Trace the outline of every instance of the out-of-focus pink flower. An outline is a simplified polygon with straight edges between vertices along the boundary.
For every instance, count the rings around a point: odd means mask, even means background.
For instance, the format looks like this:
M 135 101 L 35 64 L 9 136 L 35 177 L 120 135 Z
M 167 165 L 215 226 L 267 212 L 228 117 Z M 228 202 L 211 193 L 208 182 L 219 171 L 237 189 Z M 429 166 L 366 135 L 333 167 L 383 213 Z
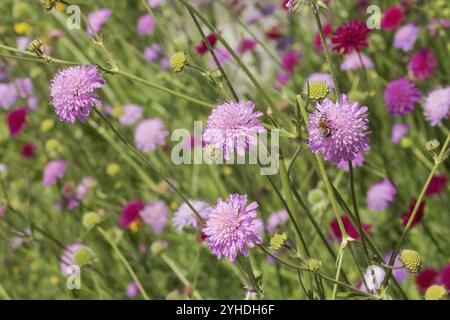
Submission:
M 10 136 L 15 136 L 21 133 L 26 123 L 26 119 L 28 112 L 29 111 L 25 108 L 19 108 L 8 113 L 6 120 L 6 122 L 8 126 Z
M 424 292 L 432 285 L 438 283 L 439 271 L 433 268 L 424 268 L 416 277 L 415 282 L 420 292 Z
M 202 55 L 208 52 L 208 47 L 204 40 L 198 45 L 195 48 L 197 52 L 198 53 Z M 217 36 L 213 33 L 212 33 L 207 36 L 207 39 L 211 47 L 214 48 L 216 44 L 217 40 Z
M 150 33 L 154 30 L 155 26 L 155 21 L 151 14 L 145 14 L 138 19 L 137 25 L 137 29 L 140 36 L 142 36 L 146 35 Z
M 425 194 L 429 196 L 434 195 L 440 195 L 445 189 L 447 181 L 447 179 L 446 175 L 442 174 L 437 174 L 432 177 L 432 178 L 428 187 Z
M 281 63 L 283 67 L 287 72 L 292 73 L 298 64 L 299 64 L 300 52 L 296 50 L 290 50 L 286 52 L 283 54 Z
M 433 71 L 438 65 L 438 64 L 436 59 L 430 48 L 425 48 L 416 53 L 412 56 L 408 66 L 409 69 L 412 73 L 415 79 L 422 81 L 426 80 L 432 75 Z
M 252 39 L 248 38 L 243 38 L 245 39 L 242 39 L 238 46 L 237 51 L 240 55 L 241 54 L 248 52 L 251 52 L 255 50 L 256 46 L 256 42 Z
M 108 8 L 104 8 L 97 10 L 89 14 L 88 19 L 89 24 L 87 28 L 87 32 L 89 36 L 93 36 L 95 32 L 96 33 L 100 32 L 100 31 L 102 27 L 109 19 L 112 13 L 112 10 Z
M 400 6 L 392 6 L 394 7 L 390 7 L 385 10 L 381 21 L 381 25 L 382 29 L 387 30 L 392 30 L 397 29 L 400 25 L 404 17 L 404 11 L 402 7 Z
M 331 24 L 328 23 L 323 26 L 323 31 L 325 38 L 328 47 L 331 47 L 331 41 L 329 38 L 329 37 L 333 32 Z M 323 49 L 322 41 L 321 40 L 320 33 L 317 31 L 314 36 L 314 44 L 316 48 L 320 51 L 324 50 Z

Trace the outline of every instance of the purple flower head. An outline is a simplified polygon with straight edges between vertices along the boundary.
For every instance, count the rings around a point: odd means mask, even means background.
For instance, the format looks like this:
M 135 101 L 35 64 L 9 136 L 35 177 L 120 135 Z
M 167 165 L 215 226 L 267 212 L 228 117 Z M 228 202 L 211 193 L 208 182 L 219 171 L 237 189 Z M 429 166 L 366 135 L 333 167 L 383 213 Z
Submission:
M 139 293 L 139 289 L 136 283 L 137 282 L 132 281 L 127 287 L 126 292 L 127 297 L 132 298 L 137 297 Z
M 64 250 L 60 258 L 60 269 L 62 273 L 66 275 L 70 275 L 75 271 L 71 269 L 71 266 L 76 265 L 75 260 L 75 255 L 76 251 L 82 248 L 86 249 L 92 252 L 93 253 L 92 249 L 89 247 L 85 245 L 78 243 L 74 243 L 69 245 L 64 249 Z
M 93 177 L 87 176 L 86 178 L 85 176 L 77 186 L 75 194 L 77 199 L 77 200 L 81 201 L 85 199 L 87 196 L 92 187 L 94 186 L 95 182 L 95 181 Z
M 384 93 L 384 99 L 386 104 L 387 110 L 391 115 L 396 116 L 401 116 L 410 113 L 414 110 L 414 105 L 419 101 L 420 97 L 420 91 L 416 87 L 415 83 L 411 81 L 406 77 L 402 77 L 389 83 L 386 87 Z
M 32 232 L 30 228 L 28 228 L 15 232 L 15 235 L 11 238 L 10 247 L 11 249 L 15 250 L 17 249 L 25 243 L 30 240 L 32 236 Z
M 356 154 L 354 159 L 352 160 L 352 164 L 353 168 L 362 167 L 365 161 L 365 156 L 366 152 L 360 152 Z M 343 160 L 336 165 L 339 169 L 340 169 L 344 170 L 348 172 L 349 170 L 349 166 L 348 161 L 344 160 Z
M 163 201 L 159 200 L 147 203 L 145 207 L 139 212 L 141 219 L 151 227 L 157 234 L 161 233 L 167 222 L 168 216 L 168 209 Z
M 16 45 L 17 49 L 24 51 L 27 50 L 27 49 L 29 45 L 32 40 L 31 38 L 26 36 L 21 36 L 23 37 L 18 37 L 16 40 Z
M 77 117 L 81 122 L 85 122 L 89 114 L 89 108 L 102 104 L 98 97 L 93 91 L 103 86 L 104 82 L 100 73 L 96 66 L 83 65 L 62 69 L 55 75 L 51 81 L 51 86 L 50 91 L 51 101 L 60 120 L 74 123 Z
M 363 68 L 363 64 L 366 69 L 372 69 L 374 66 L 373 61 L 367 56 L 362 53 L 360 53 L 361 56 L 361 61 L 356 51 L 351 53 L 345 56 L 344 60 L 340 67 L 342 71 L 348 71 L 355 70 Z M 361 62 L 362 59 L 362 65 Z
M 291 74 L 286 72 L 281 72 L 283 73 L 278 74 L 276 78 L 276 84 L 277 88 L 281 88 L 287 84 L 290 80 L 291 78 Z
M 151 14 L 145 14 L 138 19 L 137 25 L 137 29 L 140 36 L 143 36 L 153 31 L 155 26 L 155 21 Z
M 282 57 L 282 59 L 281 63 L 283 67 L 287 72 L 292 73 L 298 64 L 300 57 L 300 52 L 296 50 L 288 50 Z
M 414 46 L 418 37 L 419 32 L 419 28 L 414 24 L 411 23 L 403 26 L 398 29 L 395 34 L 394 39 L 394 47 L 402 50 L 406 52 L 410 51 Z
M 33 86 L 32 82 L 30 78 L 17 78 L 15 82 L 15 84 L 17 91 L 18 95 L 22 98 L 26 98 L 31 95 L 31 94 L 33 90 Z
M 448 118 L 450 109 L 450 86 L 448 86 L 443 88 L 437 89 L 429 93 L 425 100 L 424 107 L 423 105 L 425 117 L 431 124 L 433 126 L 439 125 L 441 121 Z
M 370 265 L 367 269 L 365 274 L 364 275 L 365 282 L 367 283 L 367 289 L 364 283 L 361 284 L 359 288 L 361 290 L 368 291 L 374 294 L 376 294 L 377 290 L 380 289 L 384 279 L 385 275 L 385 271 L 382 267 L 375 265 Z
M 307 79 L 307 80 L 304 85 L 304 91 L 306 91 L 307 87 L 307 82 L 311 83 L 314 82 L 325 82 L 328 86 L 330 92 L 335 89 L 334 82 L 331 75 L 327 73 L 312 73 Z
M 259 205 L 255 202 L 247 205 L 247 195 L 232 194 L 224 201 L 219 197 L 217 205 L 210 212 L 203 231 L 213 254 L 220 259 L 224 257 L 229 257 L 230 261 L 234 262 L 238 253 L 241 252 L 244 256 L 248 256 L 248 251 L 247 247 L 253 247 L 255 243 L 262 244 L 262 236 L 258 232 L 257 214 L 256 210 Z
M 257 145 L 258 141 L 257 133 L 265 132 L 262 121 L 257 119 L 263 115 L 261 112 L 253 112 L 255 105 L 252 101 L 242 101 L 238 102 L 226 102 L 216 106 L 207 120 L 206 127 L 203 136 L 204 145 L 211 145 L 222 151 L 227 161 L 236 148 L 238 155 L 243 156 L 250 145 Z
M 158 43 L 154 43 L 144 49 L 144 57 L 147 61 L 152 62 L 153 62 L 159 59 L 162 53 L 162 49 L 160 45 Z
M 392 143 L 396 144 L 400 143 L 401 139 L 408 133 L 409 129 L 409 125 L 404 123 L 396 123 L 398 124 L 394 124 L 392 128 L 391 139 Z
M 31 110 L 35 110 L 38 106 L 39 101 L 39 97 L 35 94 L 32 94 L 27 100 L 27 104 L 29 109 Z
M 394 269 L 392 272 L 392 274 L 397 281 L 398 283 L 402 282 L 407 279 L 408 275 L 408 271 L 406 268 L 402 268 L 400 269 Z M 400 260 L 400 256 L 398 253 L 397 255 L 394 262 L 394 267 L 401 267 L 404 265 L 403 264 Z M 392 252 L 390 252 L 386 254 L 385 259 L 385 263 L 387 264 L 391 258 Z
M 8 109 L 9 108 L 14 105 L 15 102 L 17 101 L 18 97 L 17 91 L 14 85 L 15 84 L 1 83 L 0 84 L 0 106 Z
M 108 8 L 104 8 L 97 10 L 89 14 L 88 19 L 89 24 L 87 28 L 87 32 L 89 36 L 93 36 L 95 32 L 96 33 L 100 32 L 100 31 L 102 27 L 109 19 L 112 13 L 112 10 Z
M 274 233 L 277 229 L 280 226 L 284 225 L 287 221 L 289 219 L 289 215 L 287 211 L 283 209 L 283 210 L 278 211 L 271 214 L 268 220 L 267 225 L 267 229 L 269 233 Z
M 43 183 L 45 187 L 51 186 L 52 185 L 56 183 L 59 179 L 63 178 L 66 168 L 66 161 L 64 160 L 54 160 L 49 162 L 48 162 L 45 168 L 44 167 L 43 179 Z
M 186 203 L 184 203 L 175 211 L 172 222 L 174 227 L 179 231 L 182 231 L 184 228 L 189 226 L 194 228 L 199 227 L 200 223 L 196 215 Z M 209 213 L 212 207 L 206 202 L 201 200 L 196 200 L 192 199 L 188 201 L 195 209 L 200 215 L 203 219 L 207 219 Z
M 121 116 L 119 118 L 119 123 L 124 126 L 131 125 L 135 124 L 137 121 L 141 119 L 143 114 L 143 110 L 141 106 L 133 104 L 125 104 L 123 107 L 123 112 Z
M 424 81 L 428 79 L 432 75 L 433 71 L 438 65 L 436 58 L 432 52 L 429 48 L 425 48 L 414 54 L 413 55 L 408 65 L 408 69 L 410 70 L 414 77 L 416 79 L 420 81 Z
M 378 212 L 383 210 L 387 208 L 393 201 L 395 195 L 396 195 L 397 191 L 392 183 L 388 179 L 384 179 L 384 180 L 374 183 L 369 189 L 366 196 L 368 207 L 370 210 Z
M 288 10 L 290 12 L 294 11 L 296 3 L 297 0 L 288 0 L 285 4 L 285 6 Z
M 214 48 L 214 52 L 220 65 L 222 65 L 224 64 L 231 59 L 231 55 L 226 48 Z M 210 64 L 213 66 L 216 66 L 216 64 L 213 58 L 211 56 L 210 60 Z
M 369 140 L 367 135 L 368 125 L 368 117 L 367 113 L 368 109 L 366 106 L 362 106 L 357 102 L 350 102 L 347 96 L 342 94 L 340 100 L 335 103 L 326 98 L 322 103 L 317 103 L 315 112 L 309 116 L 310 125 L 307 128 L 309 135 L 309 145 L 314 153 L 321 154 L 325 160 L 330 161 L 337 164 L 343 160 L 348 161 L 354 160 L 358 153 L 369 149 Z
M 163 145 L 165 142 L 165 137 L 169 134 L 163 123 L 159 118 L 153 118 L 151 119 L 147 119 L 139 123 L 140 124 L 136 127 L 134 136 L 136 147 L 142 151 L 147 152 L 156 150 L 157 145 Z

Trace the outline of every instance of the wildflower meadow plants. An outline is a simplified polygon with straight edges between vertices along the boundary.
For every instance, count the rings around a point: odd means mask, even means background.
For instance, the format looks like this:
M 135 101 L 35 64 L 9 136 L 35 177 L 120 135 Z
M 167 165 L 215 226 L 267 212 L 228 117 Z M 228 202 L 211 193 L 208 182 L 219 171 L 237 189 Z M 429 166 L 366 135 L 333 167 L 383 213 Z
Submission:
M 450 273 L 448 236 L 450 225 L 449 145 L 450 141 L 450 12 L 444 1 L 374 1 L 381 11 L 374 29 L 367 1 L 285 0 L 240 1 L 232 0 L 47 1 L 0 0 L 0 119 L 0 239 L 0 299 L 306 299 L 310 300 L 343 299 L 448 299 Z M 177 161 L 187 153 L 194 161 Z M 269 164 L 277 164 L 269 171 L 260 170 Z

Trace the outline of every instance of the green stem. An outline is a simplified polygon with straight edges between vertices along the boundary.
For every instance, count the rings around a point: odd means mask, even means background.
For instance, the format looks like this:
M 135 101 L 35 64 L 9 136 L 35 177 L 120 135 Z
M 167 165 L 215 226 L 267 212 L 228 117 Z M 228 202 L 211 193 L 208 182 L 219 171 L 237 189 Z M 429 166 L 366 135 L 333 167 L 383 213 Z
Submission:
M 145 300 L 150 300 L 149 297 L 146 292 L 137 276 L 130 265 L 127 260 L 122 253 L 115 243 L 114 243 L 106 232 L 100 227 L 98 227 L 98 230 L 103 237 L 111 246 L 116 253 L 123 264 L 138 287 L 141 293 Z

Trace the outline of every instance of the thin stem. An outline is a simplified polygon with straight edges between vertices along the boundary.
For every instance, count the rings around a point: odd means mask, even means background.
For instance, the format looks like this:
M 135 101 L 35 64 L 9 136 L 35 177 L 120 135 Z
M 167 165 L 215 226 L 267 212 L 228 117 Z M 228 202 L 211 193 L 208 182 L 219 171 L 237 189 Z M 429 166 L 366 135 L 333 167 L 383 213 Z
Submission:
M 130 265 L 127 260 L 122 253 L 115 243 L 114 243 L 106 232 L 100 227 L 98 227 L 98 230 L 103 237 L 111 246 L 116 253 L 123 264 L 138 287 L 141 293 L 145 300 L 150 300 L 149 297 L 146 292 L 137 276 Z
M 443 146 L 439 154 L 435 159 L 435 163 L 420 193 L 410 217 L 402 233 L 400 238 L 393 251 L 388 264 L 389 266 L 393 266 L 398 252 L 408 232 L 409 231 L 417 213 L 424 196 L 433 177 L 439 166 L 444 160 L 445 153 L 448 152 L 447 148 L 450 142 L 450 133 L 449 133 Z M 388 269 L 382 285 L 383 289 L 387 286 L 389 279 L 392 274 L 392 270 Z

